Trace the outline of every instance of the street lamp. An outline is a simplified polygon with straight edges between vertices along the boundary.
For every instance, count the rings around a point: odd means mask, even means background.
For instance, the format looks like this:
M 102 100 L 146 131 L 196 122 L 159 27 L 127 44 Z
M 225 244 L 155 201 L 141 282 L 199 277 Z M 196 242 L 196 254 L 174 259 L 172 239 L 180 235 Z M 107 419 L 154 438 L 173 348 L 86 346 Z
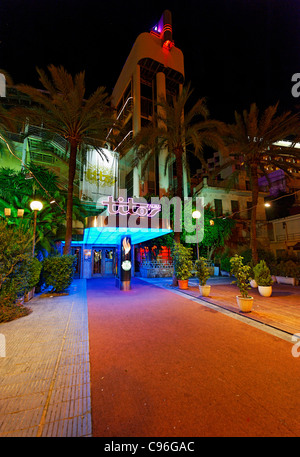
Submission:
M 30 207 L 33 212 L 34 210 L 34 219 L 33 238 L 33 242 L 32 255 L 34 258 L 35 245 L 36 227 L 37 212 L 41 210 L 43 208 L 43 204 L 39 201 L 33 201 L 30 203 Z
M 199 261 L 199 249 L 198 236 L 198 232 L 197 221 L 201 216 L 201 215 L 200 211 L 196 210 L 194 212 L 193 210 L 192 216 L 195 220 L 196 218 L 196 228 L 197 244 L 197 258 Z

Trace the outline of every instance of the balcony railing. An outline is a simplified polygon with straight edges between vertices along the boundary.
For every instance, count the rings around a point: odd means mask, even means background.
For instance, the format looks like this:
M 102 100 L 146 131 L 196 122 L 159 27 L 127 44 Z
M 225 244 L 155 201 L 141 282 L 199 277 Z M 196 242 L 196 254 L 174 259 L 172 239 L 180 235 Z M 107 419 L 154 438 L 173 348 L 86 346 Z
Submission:
M 287 234 L 276 235 L 276 241 L 300 241 L 300 232 L 296 232 L 298 233 L 289 233 L 286 235 Z

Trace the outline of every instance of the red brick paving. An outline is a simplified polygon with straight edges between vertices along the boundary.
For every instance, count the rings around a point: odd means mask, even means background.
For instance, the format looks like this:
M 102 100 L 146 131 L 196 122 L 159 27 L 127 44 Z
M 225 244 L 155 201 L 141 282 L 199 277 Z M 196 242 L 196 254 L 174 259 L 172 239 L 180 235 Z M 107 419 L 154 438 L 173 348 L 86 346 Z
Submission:
M 172 292 L 134 279 L 132 291 L 121 292 L 114 286 L 114 280 L 87 280 L 87 291 L 89 323 L 92 414 L 93 436 L 112 437 L 191 437 L 214 436 L 300 436 L 300 402 L 299 398 L 300 382 L 300 359 L 291 355 L 291 343 L 232 318 Z M 268 313 L 258 297 L 254 313 Z M 211 296 L 222 298 L 222 288 L 215 286 Z M 290 294 L 286 296 L 290 306 L 296 306 Z M 235 294 L 234 286 L 228 288 Z

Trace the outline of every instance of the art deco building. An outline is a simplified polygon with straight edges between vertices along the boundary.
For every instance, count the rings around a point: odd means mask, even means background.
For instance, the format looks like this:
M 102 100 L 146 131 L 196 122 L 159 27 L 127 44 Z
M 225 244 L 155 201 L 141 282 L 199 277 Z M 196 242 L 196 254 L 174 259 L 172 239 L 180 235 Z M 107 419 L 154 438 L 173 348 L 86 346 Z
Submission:
M 141 33 L 137 38 L 125 63 L 113 91 L 112 100 L 117 112 L 117 117 L 123 121 L 125 133 L 117 149 L 120 154 L 125 150 L 126 142 L 144 126 L 153 121 L 154 113 L 157 108 L 156 104 L 162 96 L 165 99 L 180 92 L 184 82 L 184 62 L 183 53 L 174 45 L 171 14 L 167 9 L 162 15 L 159 22 L 149 32 Z M 173 173 L 173 169 L 171 165 L 165 174 L 164 168 L 166 151 L 160 151 L 159 160 L 152 159 L 144 178 L 141 175 L 141 167 L 132 168 L 132 153 L 128 153 L 119 162 L 119 188 L 126 189 L 128 196 L 142 196 L 147 194 L 164 195 L 176 182 L 176 177 Z

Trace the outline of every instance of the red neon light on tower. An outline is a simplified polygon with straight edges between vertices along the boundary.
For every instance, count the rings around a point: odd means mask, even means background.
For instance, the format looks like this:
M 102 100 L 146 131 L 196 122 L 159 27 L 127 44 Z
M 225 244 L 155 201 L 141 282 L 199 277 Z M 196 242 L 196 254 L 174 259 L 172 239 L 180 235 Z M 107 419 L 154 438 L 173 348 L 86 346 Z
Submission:
M 172 38 L 172 20 L 171 13 L 169 10 L 165 10 L 160 19 L 160 20 L 157 25 L 154 26 L 150 32 L 152 34 L 155 36 L 160 37 L 162 43 L 162 47 L 169 50 L 174 46 L 174 42 Z

